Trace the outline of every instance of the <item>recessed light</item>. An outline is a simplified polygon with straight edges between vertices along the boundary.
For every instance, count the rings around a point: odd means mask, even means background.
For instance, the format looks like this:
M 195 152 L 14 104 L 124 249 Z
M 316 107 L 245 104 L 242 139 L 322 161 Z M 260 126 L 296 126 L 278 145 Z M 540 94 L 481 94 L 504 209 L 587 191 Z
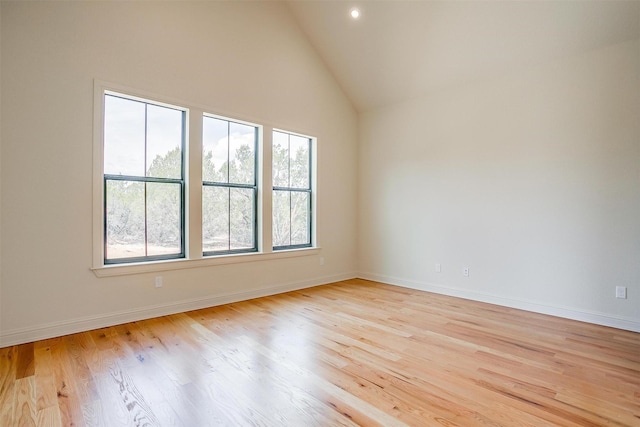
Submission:
M 351 8 L 350 14 L 353 19 L 358 19 L 360 17 L 360 13 L 359 9 L 355 8 L 353 8 L 352 10 Z

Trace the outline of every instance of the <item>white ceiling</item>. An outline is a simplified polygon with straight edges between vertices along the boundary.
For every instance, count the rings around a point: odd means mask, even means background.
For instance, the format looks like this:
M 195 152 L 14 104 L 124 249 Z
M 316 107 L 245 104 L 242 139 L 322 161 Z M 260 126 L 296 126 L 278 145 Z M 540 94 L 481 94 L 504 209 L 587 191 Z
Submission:
M 640 1 L 408 1 L 402 0 L 374 1 L 354 0 L 314 1 L 290 0 L 289 4 L 299 23 L 359 112 L 427 94 L 432 91 L 492 76 L 515 71 L 521 68 L 640 37 Z M 349 12 L 355 6 L 361 10 L 360 20 L 350 19 Z

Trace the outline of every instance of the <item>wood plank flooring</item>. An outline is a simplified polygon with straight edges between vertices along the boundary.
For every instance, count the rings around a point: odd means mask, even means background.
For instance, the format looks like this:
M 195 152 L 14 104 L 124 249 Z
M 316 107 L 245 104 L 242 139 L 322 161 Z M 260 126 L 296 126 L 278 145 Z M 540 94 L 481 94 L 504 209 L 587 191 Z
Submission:
M 640 426 L 640 334 L 433 294 L 357 279 L 270 297 L 153 319 L 0 349 L 0 426 L 477 426 Z

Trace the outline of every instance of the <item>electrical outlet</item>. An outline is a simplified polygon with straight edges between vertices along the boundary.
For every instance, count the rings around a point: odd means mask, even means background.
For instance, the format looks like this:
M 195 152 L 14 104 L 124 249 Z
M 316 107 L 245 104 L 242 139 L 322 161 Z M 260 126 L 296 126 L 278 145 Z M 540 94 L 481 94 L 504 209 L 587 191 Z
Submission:
M 163 285 L 163 277 L 161 276 L 156 276 L 155 279 L 155 287 L 157 288 L 161 288 Z
M 626 299 L 627 297 L 627 288 L 624 286 L 616 286 L 616 298 L 622 299 Z
M 469 269 L 468 267 L 464 267 L 463 270 L 463 276 L 465 277 L 469 277 Z
M 441 271 L 441 265 L 440 263 L 436 263 L 435 266 L 435 272 L 440 273 Z
M 325 264 L 325 260 L 324 257 L 320 257 L 319 260 L 319 265 L 321 265 L 321 266 Z

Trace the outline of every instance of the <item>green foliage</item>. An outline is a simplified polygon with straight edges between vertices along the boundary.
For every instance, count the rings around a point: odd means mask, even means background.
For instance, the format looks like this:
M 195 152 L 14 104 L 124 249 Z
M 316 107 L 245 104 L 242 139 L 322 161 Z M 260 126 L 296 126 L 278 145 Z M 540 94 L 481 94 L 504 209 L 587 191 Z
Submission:
M 181 207 L 180 184 L 170 183 L 135 182 L 131 181 L 112 180 L 107 182 L 107 236 L 108 248 L 120 245 L 136 245 L 144 248 L 146 239 L 148 254 L 142 248 L 132 252 L 132 256 L 154 255 L 169 252 L 179 252 L 181 244 Z M 147 170 L 147 176 L 161 178 L 181 178 L 182 153 L 180 148 L 176 147 L 164 156 L 156 156 Z
M 106 190 L 107 194 L 107 242 L 114 244 L 135 244 L 144 242 L 144 183 L 125 181 L 108 181 Z
M 240 184 L 253 185 L 255 181 L 255 153 L 252 145 L 244 144 L 236 148 L 230 160 L 216 166 L 211 151 L 203 154 L 203 180 L 219 185 L 204 185 L 202 193 L 202 218 L 203 246 L 205 251 L 222 251 L 252 248 L 254 244 L 255 204 L 255 191 L 251 188 L 230 187 L 226 184 Z M 145 245 L 145 240 L 150 255 L 180 248 L 181 232 L 181 204 L 180 185 L 173 183 L 146 183 L 114 180 L 107 183 L 107 240 L 109 244 L 122 245 Z M 309 193 L 293 191 L 275 191 L 273 197 L 273 246 L 282 246 L 309 243 Z M 275 186 L 294 188 L 309 188 L 309 147 L 299 147 L 291 157 L 287 146 L 273 145 L 273 174 Z M 162 178 L 180 178 L 182 174 L 182 153 L 179 147 L 161 156 L 156 156 L 147 170 L 147 176 Z
M 254 225 L 255 221 L 254 194 L 253 189 L 237 188 L 232 188 L 225 186 L 212 186 L 204 185 L 203 190 L 203 245 L 205 251 L 222 251 L 252 248 L 254 244 Z M 240 184 L 253 185 L 255 181 L 255 157 L 253 147 L 246 145 L 241 145 L 235 152 L 232 162 L 225 162 L 218 167 L 213 163 L 211 151 L 203 156 L 203 175 L 219 184 Z
M 308 193 L 292 191 L 275 191 L 273 198 L 273 230 L 272 237 L 274 246 L 285 246 L 309 243 L 309 198 Z M 295 153 L 290 154 L 289 146 L 274 144 L 272 153 L 273 163 L 273 181 L 275 187 L 309 189 L 309 145 L 298 147 Z
M 180 147 L 176 147 L 164 156 L 157 155 L 153 160 L 147 171 L 147 176 L 151 177 L 179 179 L 182 175 L 181 164 L 182 166 L 182 151 Z

